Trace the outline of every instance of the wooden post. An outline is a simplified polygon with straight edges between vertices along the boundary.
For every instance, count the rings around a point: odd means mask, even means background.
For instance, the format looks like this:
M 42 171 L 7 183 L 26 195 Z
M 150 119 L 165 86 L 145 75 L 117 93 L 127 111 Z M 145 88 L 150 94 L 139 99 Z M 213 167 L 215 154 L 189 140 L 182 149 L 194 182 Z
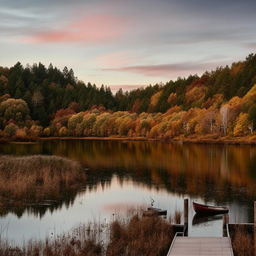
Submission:
M 184 199 L 184 236 L 188 236 L 188 219 L 189 211 L 188 213 L 189 207 L 188 209 L 189 199 Z
M 254 201 L 254 224 L 256 224 L 256 201 Z
M 226 214 L 224 214 L 223 219 L 223 236 L 226 237 L 227 235 L 227 226 L 229 223 L 229 217 L 228 213 Z
M 254 201 L 254 256 L 256 256 L 256 201 Z

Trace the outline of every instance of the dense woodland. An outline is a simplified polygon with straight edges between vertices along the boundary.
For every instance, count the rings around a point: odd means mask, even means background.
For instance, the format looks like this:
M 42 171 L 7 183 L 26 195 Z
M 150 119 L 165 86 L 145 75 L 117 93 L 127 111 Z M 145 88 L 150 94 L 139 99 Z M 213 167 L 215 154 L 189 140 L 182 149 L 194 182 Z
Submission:
M 120 90 L 114 95 L 109 88 L 103 85 L 99 88 L 90 83 L 86 84 L 75 77 L 73 70 L 66 67 L 61 71 L 51 65 L 47 68 L 41 63 L 24 67 L 19 62 L 11 68 L 0 67 L 0 136 L 6 138 L 24 139 L 29 137 L 52 136 L 119 136 L 161 138 L 188 137 L 201 135 L 216 138 L 224 136 L 237 137 L 253 135 L 256 127 L 256 54 L 251 54 L 243 61 L 234 63 L 230 66 L 220 67 L 213 71 L 205 72 L 202 76 L 192 75 L 186 78 L 179 78 L 175 81 L 170 81 L 165 84 L 150 85 L 146 87 L 127 92 Z

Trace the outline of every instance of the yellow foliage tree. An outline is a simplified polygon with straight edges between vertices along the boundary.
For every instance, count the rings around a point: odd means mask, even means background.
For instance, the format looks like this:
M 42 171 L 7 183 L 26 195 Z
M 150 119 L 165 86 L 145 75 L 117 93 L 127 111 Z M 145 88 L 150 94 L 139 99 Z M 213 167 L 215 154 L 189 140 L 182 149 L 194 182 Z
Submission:
M 27 133 L 25 128 L 18 128 L 16 131 L 16 135 L 15 133 L 16 138 L 23 139 L 25 139 L 27 137 Z
M 160 91 L 151 96 L 149 108 L 149 110 L 148 108 L 149 112 L 153 112 L 155 107 L 156 106 L 158 102 L 160 97 L 161 97 L 162 93 L 162 91 Z
M 170 94 L 167 101 L 168 101 L 168 103 L 172 104 L 170 105 L 175 105 L 177 98 L 177 94 L 175 93 L 170 93 Z
M 248 130 L 249 123 L 248 118 L 248 114 L 246 113 L 240 113 L 240 114 L 237 119 L 236 122 L 234 129 L 234 133 L 233 131 L 234 136 L 240 136 L 248 134 L 249 128 Z
M 32 125 L 30 129 L 30 134 L 33 136 L 41 136 L 43 131 L 43 127 L 41 126 L 36 125 Z
M 61 127 L 58 133 L 59 133 L 59 136 L 67 136 L 68 134 L 68 129 L 65 127 Z
M 206 91 L 206 87 L 204 86 L 197 86 L 190 88 L 185 94 L 185 98 L 186 104 L 191 105 L 189 106 L 197 107 L 201 105 L 205 97 Z
M 48 127 L 46 127 L 43 131 L 43 135 L 47 137 L 50 136 L 51 132 L 50 128 Z

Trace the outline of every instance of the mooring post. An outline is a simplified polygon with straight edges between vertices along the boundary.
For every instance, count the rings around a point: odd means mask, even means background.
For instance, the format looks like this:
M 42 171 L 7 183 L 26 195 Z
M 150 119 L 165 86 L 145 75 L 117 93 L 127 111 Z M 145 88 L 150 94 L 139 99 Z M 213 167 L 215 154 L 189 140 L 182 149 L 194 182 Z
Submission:
M 223 219 L 223 235 L 224 237 L 227 236 L 227 226 L 229 223 L 229 217 L 228 213 L 226 214 L 224 214 Z
M 184 199 L 184 236 L 187 236 L 188 234 L 188 218 L 189 214 L 188 210 L 189 212 L 189 206 L 188 208 L 189 204 L 189 199 Z
M 256 256 L 256 201 L 254 201 L 254 256 Z

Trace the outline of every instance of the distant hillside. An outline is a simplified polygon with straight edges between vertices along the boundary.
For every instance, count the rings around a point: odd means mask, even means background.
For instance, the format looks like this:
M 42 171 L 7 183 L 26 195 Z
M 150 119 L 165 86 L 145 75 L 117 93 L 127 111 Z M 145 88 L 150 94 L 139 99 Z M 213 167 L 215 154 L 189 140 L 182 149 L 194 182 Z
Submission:
M 192 75 L 187 78 L 179 78 L 175 81 L 170 81 L 163 85 L 156 85 L 127 92 L 120 90 L 114 96 L 109 88 L 103 86 L 99 88 L 89 83 L 85 84 L 75 78 L 73 71 L 66 68 L 61 71 L 51 65 L 47 68 L 41 63 L 25 68 L 19 63 L 10 68 L 0 68 L 0 127 L 2 135 L 17 136 L 17 129 L 22 135 L 69 136 L 143 136 L 155 138 L 171 138 L 180 135 L 184 136 L 213 134 L 218 137 L 227 135 L 236 136 L 242 136 L 254 134 L 254 126 L 256 126 L 256 80 L 256 54 L 250 54 L 245 61 L 234 63 L 230 66 L 220 67 L 213 71 L 205 72 L 202 76 Z
M 184 109 L 188 109 L 192 107 L 203 107 L 207 106 L 212 98 L 217 94 L 223 94 L 223 101 L 226 101 L 235 96 L 243 97 L 256 82 L 256 54 L 250 54 L 245 61 L 234 63 L 230 66 L 223 67 L 219 67 L 215 70 L 210 72 L 207 71 L 200 77 L 196 75 L 192 75 L 186 78 L 179 78 L 175 81 L 170 81 L 163 85 L 148 86 L 144 89 L 140 89 L 134 90 L 124 95 L 120 89 L 116 96 L 118 107 L 121 110 L 131 110 L 137 112 L 165 112 L 171 107 L 177 105 L 181 106 Z

